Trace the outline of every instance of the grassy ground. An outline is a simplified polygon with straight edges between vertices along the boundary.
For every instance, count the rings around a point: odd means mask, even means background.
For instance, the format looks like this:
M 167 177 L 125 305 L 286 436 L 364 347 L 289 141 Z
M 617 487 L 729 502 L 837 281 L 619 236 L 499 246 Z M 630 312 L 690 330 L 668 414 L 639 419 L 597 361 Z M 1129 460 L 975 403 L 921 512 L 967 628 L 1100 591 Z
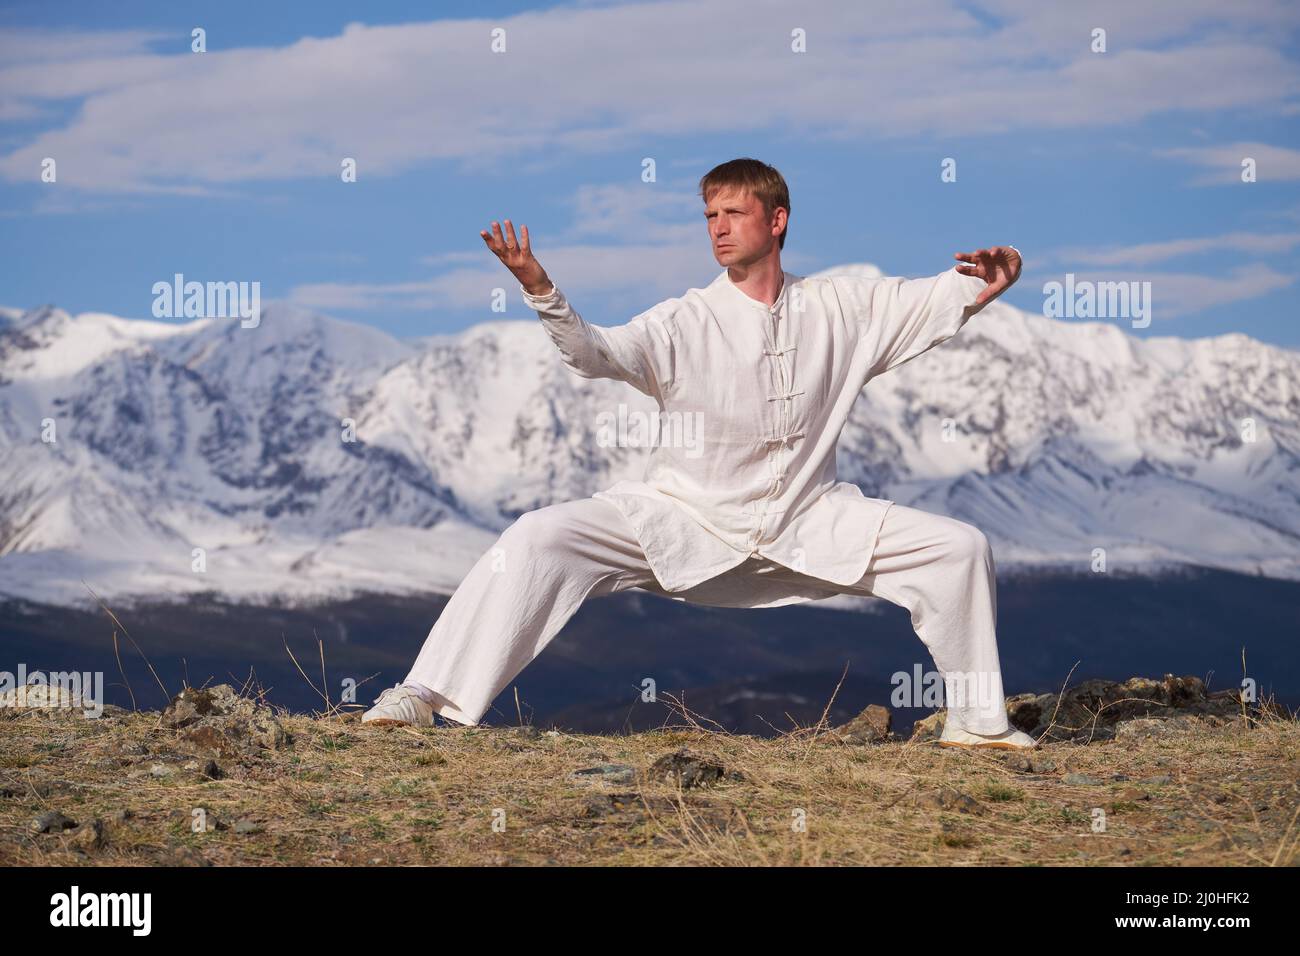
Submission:
M 94 721 L 67 710 L 12 710 L 0 716 L 0 865 L 300 864 L 643 865 L 717 864 L 1296 865 L 1300 860 L 1300 724 L 1283 716 L 1247 723 L 1194 721 L 1176 735 L 1092 743 L 1047 744 L 1033 755 L 941 749 L 931 740 L 848 746 L 832 730 L 806 730 L 777 739 L 730 736 L 690 726 L 626 736 L 573 735 L 529 728 L 376 728 L 359 724 L 357 713 L 320 717 L 275 715 L 291 739 L 281 747 L 207 759 L 155 712 L 110 714 Z M 701 785 L 653 766 L 683 748 L 718 767 L 715 780 Z M 37 833 L 32 821 L 54 811 L 80 826 Z

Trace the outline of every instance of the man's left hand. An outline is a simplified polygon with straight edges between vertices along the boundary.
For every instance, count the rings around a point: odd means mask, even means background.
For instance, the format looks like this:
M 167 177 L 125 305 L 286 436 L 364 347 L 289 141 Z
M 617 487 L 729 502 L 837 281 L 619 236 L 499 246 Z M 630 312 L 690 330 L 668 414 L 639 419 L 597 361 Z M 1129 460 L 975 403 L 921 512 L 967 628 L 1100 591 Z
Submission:
M 975 305 L 982 306 L 996 298 L 1017 281 L 1021 271 L 1022 261 L 1019 252 L 1010 246 L 996 246 L 969 253 L 954 253 L 955 258 L 963 261 L 956 267 L 960 273 L 984 279 L 987 284 L 976 299 Z

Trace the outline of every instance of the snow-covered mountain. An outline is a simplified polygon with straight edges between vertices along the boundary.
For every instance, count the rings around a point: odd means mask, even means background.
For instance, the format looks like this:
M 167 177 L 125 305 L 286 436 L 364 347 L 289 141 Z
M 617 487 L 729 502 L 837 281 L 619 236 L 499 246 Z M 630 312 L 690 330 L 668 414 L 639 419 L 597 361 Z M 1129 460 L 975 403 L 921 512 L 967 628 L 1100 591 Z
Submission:
M 368 328 L 273 304 L 255 329 L 226 318 L 167 323 L 42 309 L 0 311 L 0 593 L 65 603 L 214 591 L 243 600 L 313 600 L 365 591 L 448 593 L 501 529 L 525 510 L 583 496 L 643 471 L 645 448 L 605 447 L 602 414 L 653 410 L 653 402 L 622 383 L 580 380 L 565 370 L 531 312 L 416 345 Z M 1111 571 L 1157 571 L 1184 562 L 1300 580 L 1300 354 L 1235 334 L 1206 339 L 1134 338 L 1112 323 L 1055 321 L 994 302 L 950 342 L 868 384 L 841 439 L 839 473 L 872 495 L 971 521 L 992 539 L 999 568 L 1064 565 L 1087 570 L 1100 547 Z M 873 266 L 835 269 L 879 276 Z

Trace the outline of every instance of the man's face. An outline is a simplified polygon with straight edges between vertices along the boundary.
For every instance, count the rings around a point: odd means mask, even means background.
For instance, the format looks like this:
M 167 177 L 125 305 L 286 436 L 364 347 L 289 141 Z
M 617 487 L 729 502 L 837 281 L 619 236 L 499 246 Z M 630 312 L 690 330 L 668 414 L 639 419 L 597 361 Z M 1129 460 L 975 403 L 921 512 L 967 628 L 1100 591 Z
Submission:
M 716 260 L 723 266 L 747 265 L 769 254 L 784 223 L 784 211 L 779 208 L 773 211 L 772 219 L 765 218 L 762 202 L 747 191 L 736 189 L 715 191 L 706 205 L 705 217 Z

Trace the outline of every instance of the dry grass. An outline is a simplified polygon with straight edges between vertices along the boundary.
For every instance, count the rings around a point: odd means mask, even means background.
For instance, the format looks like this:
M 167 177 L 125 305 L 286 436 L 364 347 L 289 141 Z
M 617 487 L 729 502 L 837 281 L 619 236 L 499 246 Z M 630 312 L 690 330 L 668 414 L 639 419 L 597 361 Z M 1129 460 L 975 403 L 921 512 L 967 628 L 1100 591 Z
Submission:
M 1300 724 L 1276 713 L 1256 724 L 1201 725 L 1173 738 L 1045 746 L 1036 754 L 1055 765 L 1019 770 L 1024 755 L 943 749 L 921 742 L 846 747 L 822 727 L 767 740 L 714 732 L 683 712 L 685 726 L 627 736 L 595 736 L 540 732 L 533 728 L 373 728 L 333 709 L 323 717 L 280 715 L 294 745 L 247 761 L 217 760 L 226 777 L 210 781 L 180 753 L 176 732 L 161 726 L 158 713 L 127 713 L 91 721 L 67 711 L 10 712 L 0 720 L 0 865 L 298 864 L 615 865 L 1296 865 L 1300 854 Z M 645 774 L 656 759 L 684 746 L 744 776 L 689 790 Z M 103 820 L 102 846 L 66 833 L 36 834 L 31 821 L 51 809 L 80 822 Z M 615 784 L 572 777 L 572 772 L 607 762 L 635 769 L 635 779 Z M 221 825 L 201 833 L 190 828 L 196 807 Z M 1100 784 L 1065 783 L 1068 772 L 1101 778 Z M 159 762 L 175 769 L 162 779 L 149 772 Z M 1093 832 L 1097 812 L 1104 813 L 1105 831 Z

